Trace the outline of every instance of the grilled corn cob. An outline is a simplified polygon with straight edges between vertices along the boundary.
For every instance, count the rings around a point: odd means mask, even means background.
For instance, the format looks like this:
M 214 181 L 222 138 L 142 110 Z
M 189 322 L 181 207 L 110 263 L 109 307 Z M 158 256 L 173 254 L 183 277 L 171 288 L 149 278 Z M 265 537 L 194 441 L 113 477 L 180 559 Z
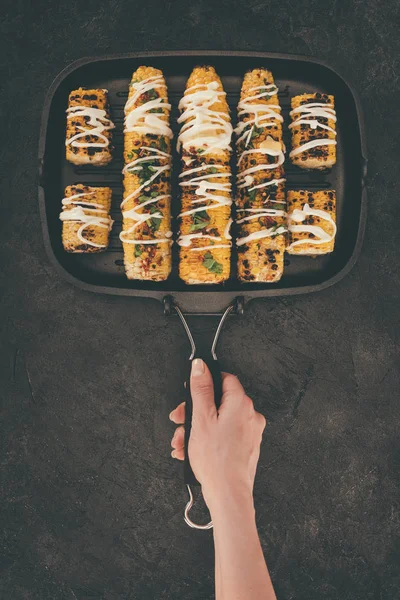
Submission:
M 312 94 L 303 94 L 292 98 L 291 103 L 292 109 L 290 113 L 293 122 L 288 126 L 292 132 L 292 149 L 290 156 L 292 163 L 303 169 L 322 169 L 332 167 L 336 162 L 336 114 L 334 108 L 334 96 L 325 94 L 316 93 Z
M 166 82 L 161 71 L 152 67 L 141 66 L 133 73 L 125 110 L 124 149 L 124 194 L 121 206 L 123 218 L 123 227 L 120 238 L 123 243 L 125 271 L 129 279 L 160 281 L 167 279 L 171 270 L 171 173 L 171 144 L 172 132 L 169 126 L 169 114 L 171 106 L 168 102 Z
M 238 252 L 238 278 L 244 282 L 276 282 L 282 277 L 286 242 L 286 216 L 284 163 L 284 147 L 282 139 L 282 124 L 281 109 L 277 95 L 278 91 L 271 72 L 265 69 L 254 69 L 246 74 L 243 81 L 238 109 L 238 125 L 235 131 L 237 135 L 238 175 L 238 192 L 236 200 L 237 212 L 237 223 L 239 227 Z
M 78 184 L 65 187 L 65 196 L 62 202 L 63 209 L 60 215 L 60 219 L 63 223 L 62 228 L 62 240 L 64 249 L 68 252 L 75 253 L 98 253 L 108 248 L 109 235 L 113 222 L 109 214 L 111 203 L 112 190 L 108 187 L 92 187 Z
M 112 160 L 111 133 L 114 125 L 110 119 L 107 89 L 90 89 L 80 88 L 71 92 L 69 96 L 67 112 L 66 141 L 66 159 L 70 162 L 77 165 L 90 164 L 96 166 L 104 166 Z
M 334 190 L 312 192 L 304 190 L 298 191 L 289 191 L 287 196 L 288 204 L 288 220 L 289 240 L 288 253 L 302 255 L 318 255 L 332 252 L 334 248 L 336 229 L 336 194 Z
M 231 198 L 230 163 L 232 127 L 230 121 L 229 111 L 221 81 L 213 67 L 203 66 L 194 68 L 187 82 L 185 93 L 179 104 L 181 112 L 178 122 L 182 125 L 178 141 L 178 148 L 181 152 L 182 160 L 182 171 L 180 175 L 181 196 L 180 235 L 178 241 L 180 248 L 179 274 L 182 280 L 189 284 L 216 284 L 229 279 L 230 270 L 231 238 L 229 231 L 232 221 L 230 217 L 232 200 Z

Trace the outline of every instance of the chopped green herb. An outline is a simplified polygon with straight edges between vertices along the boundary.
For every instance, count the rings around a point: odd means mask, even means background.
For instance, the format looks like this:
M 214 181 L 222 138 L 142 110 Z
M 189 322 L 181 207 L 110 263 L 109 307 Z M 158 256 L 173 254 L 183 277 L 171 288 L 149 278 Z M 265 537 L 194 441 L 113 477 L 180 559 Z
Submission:
M 280 210 L 285 210 L 286 207 L 284 203 L 280 204 L 276 204 L 275 203 L 274 208 Z
M 253 129 L 251 136 L 251 140 L 252 139 L 259 137 L 263 131 L 263 129 L 256 126 L 254 126 Z
M 208 225 L 210 221 L 210 217 L 207 212 L 203 210 L 204 211 L 199 211 L 193 215 L 193 223 L 190 228 L 190 231 L 196 231 L 200 230 L 204 228 Z
M 142 250 L 140 245 L 136 244 L 135 247 L 134 252 L 134 256 L 137 257 L 141 256 L 143 250 Z
M 218 172 L 218 169 L 215 167 L 210 167 L 209 169 L 210 173 L 214 174 Z
M 149 198 L 149 197 L 145 195 L 140 195 L 138 199 L 140 203 L 142 203 L 148 200 Z
M 146 163 L 142 165 L 142 169 L 139 176 L 141 183 L 143 184 L 149 180 L 152 176 L 155 170 L 155 167 Z
M 197 148 L 197 153 L 200 154 L 204 153 L 205 151 L 205 149 L 203 148 L 199 148 L 198 150 Z
M 154 88 L 152 89 L 147 91 L 146 93 L 146 97 L 147 101 L 153 100 L 158 98 L 159 97 L 157 93 Z
M 154 198 L 158 196 L 158 191 L 154 190 L 156 191 L 152 191 L 150 194 L 151 197 Z
M 255 189 L 248 191 L 248 197 L 251 202 L 254 202 L 256 198 L 257 190 Z
M 167 152 L 168 148 L 166 140 L 164 136 L 160 136 L 159 147 L 160 145 L 160 150 L 164 152 Z
M 152 109 L 148 112 L 153 113 L 159 114 L 164 112 L 163 111 L 162 109 L 158 109 L 154 108 L 155 109 Z
M 132 160 L 134 157 L 134 155 L 139 153 L 139 149 L 135 150 L 137 149 L 132 149 L 128 154 L 127 156 L 129 160 Z
M 216 261 L 213 257 L 210 251 L 207 251 L 204 256 L 204 260 L 203 263 L 206 268 L 211 272 L 217 274 L 222 274 L 223 270 L 223 268 L 222 264 Z

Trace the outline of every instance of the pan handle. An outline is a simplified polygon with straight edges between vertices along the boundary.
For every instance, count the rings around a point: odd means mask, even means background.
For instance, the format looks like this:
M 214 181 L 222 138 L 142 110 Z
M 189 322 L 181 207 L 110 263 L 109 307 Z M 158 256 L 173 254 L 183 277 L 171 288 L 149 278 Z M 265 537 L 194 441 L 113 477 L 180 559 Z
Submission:
M 190 383 L 186 383 L 186 390 L 185 421 L 185 448 L 184 471 L 184 483 L 191 485 L 199 485 L 191 467 L 188 452 L 188 448 L 191 431 L 192 423 L 193 406 L 190 388 Z M 217 409 L 218 409 L 221 403 L 222 395 L 222 380 L 220 364 L 218 360 L 211 357 L 206 358 L 202 356 L 201 357 L 207 365 L 212 375 L 214 387 L 214 398 Z M 189 374 L 188 382 L 190 382 L 190 372 Z M 195 358 L 201 358 L 196 356 Z

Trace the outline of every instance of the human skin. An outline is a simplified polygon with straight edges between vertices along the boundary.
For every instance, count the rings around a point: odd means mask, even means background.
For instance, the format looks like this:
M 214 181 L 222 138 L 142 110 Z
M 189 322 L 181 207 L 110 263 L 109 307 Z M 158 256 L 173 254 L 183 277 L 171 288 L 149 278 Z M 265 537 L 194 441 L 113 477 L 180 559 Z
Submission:
M 262 436 L 266 423 L 265 418 L 255 410 L 252 400 L 247 396 L 238 378 L 230 374 L 223 374 L 222 388 L 223 392 L 220 408 L 216 410 L 212 377 L 205 363 L 200 359 L 195 359 L 192 364 L 190 385 L 193 407 L 192 426 L 188 449 L 191 466 L 202 488 L 202 492 L 210 512 L 214 527 L 216 600 L 275 600 L 276 598 L 261 547 L 256 526 L 253 496 L 253 489 Z M 172 456 L 179 460 L 184 460 L 184 436 L 185 404 L 181 403 L 170 415 L 171 420 L 178 425 L 172 440 Z

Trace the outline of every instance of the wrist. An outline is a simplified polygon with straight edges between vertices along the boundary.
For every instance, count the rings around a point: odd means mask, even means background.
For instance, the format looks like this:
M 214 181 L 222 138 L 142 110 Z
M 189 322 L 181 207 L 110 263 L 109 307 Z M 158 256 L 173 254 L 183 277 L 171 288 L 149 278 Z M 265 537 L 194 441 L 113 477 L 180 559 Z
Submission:
M 252 491 L 248 485 L 228 484 L 224 485 L 219 485 L 217 490 L 207 490 L 203 489 L 203 494 L 211 515 L 213 522 L 238 518 L 242 519 L 246 518 L 255 519 L 255 513 L 253 495 Z

